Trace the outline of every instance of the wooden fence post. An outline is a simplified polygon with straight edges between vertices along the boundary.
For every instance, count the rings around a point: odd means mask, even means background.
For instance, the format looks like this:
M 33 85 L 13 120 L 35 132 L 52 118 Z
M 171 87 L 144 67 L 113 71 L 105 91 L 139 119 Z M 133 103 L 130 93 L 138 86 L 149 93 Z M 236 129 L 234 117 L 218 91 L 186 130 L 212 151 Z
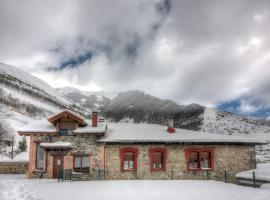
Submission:
M 253 185 L 254 189 L 256 186 L 256 182 L 255 171 L 253 171 Z

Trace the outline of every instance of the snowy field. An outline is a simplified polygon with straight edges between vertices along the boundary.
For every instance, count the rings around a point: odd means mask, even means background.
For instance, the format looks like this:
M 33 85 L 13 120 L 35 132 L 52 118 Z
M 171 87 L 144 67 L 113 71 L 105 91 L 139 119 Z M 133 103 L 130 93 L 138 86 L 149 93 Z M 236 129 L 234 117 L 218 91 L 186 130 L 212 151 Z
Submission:
M 134 200 L 174 200 L 178 199 L 185 200 L 194 200 L 198 199 L 209 200 L 269 200 L 270 196 L 270 189 L 256 189 L 227 183 L 212 181 L 194 181 L 190 180 L 174 181 L 103 181 L 81 182 L 61 182 L 59 183 L 55 180 L 29 180 L 20 175 L 0 175 L 0 200 L 72 200 L 76 199 L 85 200 Z

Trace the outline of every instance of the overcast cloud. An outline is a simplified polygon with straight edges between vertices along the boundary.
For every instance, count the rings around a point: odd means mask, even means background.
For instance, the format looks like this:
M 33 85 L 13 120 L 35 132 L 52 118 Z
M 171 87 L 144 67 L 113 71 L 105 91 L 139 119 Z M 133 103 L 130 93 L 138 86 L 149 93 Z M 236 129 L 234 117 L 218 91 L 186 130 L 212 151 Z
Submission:
M 44 80 L 54 87 L 75 86 L 83 90 L 102 90 L 110 92 L 119 92 L 134 89 L 139 89 L 158 97 L 175 100 L 179 103 L 197 103 L 208 106 L 217 106 L 224 103 L 236 101 L 240 104 L 232 110 L 237 112 L 247 114 L 262 112 L 267 116 L 270 105 L 270 12 L 270 1 L 238 0 L 221 1 L 215 0 L 202 1 L 188 0 L 113 0 L 80 1 L 76 0 L 56 1 L 0 0 L 0 62 L 10 64 L 24 69 Z

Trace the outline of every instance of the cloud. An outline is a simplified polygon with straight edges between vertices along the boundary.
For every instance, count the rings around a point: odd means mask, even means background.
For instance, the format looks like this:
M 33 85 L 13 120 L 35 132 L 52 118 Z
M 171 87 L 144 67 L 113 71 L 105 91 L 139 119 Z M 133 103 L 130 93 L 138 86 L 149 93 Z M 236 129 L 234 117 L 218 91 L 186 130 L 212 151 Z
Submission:
M 171 99 L 181 103 L 198 103 L 209 106 L 218 106 L 227 102 L 238 101 L 239 105 L 233 109 L 238 112 L 253 113 L 270 108 L 269 66 L 270 62 L 269 20 L 270 4 L 269 0 L 259 1 L 248 1 L 240 0 L 232 1 L 150 0 L 126 1 L 122 0 L 110 1 L 106 0 L 90 1 L 81 0 L 77 1 L 50 1 L 0 1 L 0 60 L 23 68 L 54 86 L 74 86 L 86 90 L 103 90 L 113 92 L 118 92 L 133 89 L 140 89 L 162 98 Z

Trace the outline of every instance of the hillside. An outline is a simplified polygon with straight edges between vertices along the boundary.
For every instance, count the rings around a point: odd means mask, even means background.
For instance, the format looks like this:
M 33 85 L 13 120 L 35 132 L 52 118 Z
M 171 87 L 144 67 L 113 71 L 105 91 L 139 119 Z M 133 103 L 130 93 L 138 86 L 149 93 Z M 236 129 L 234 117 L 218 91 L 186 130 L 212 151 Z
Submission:
M 98 110 L 102 111 L 106 105 L 107 106 L 110 102 L 112 100 L 108 97 L 106 93 L 102 92 L 88 92 L 80 91 L 79 89 L 71 87 L 66 87 L 62 88 L 57 88 L 57 91 L 71 101 L 76 105 L 80 107 L 85 109 L 90 112 L 93 110 Z
M 8 65 L 0 63 L 0 137 L 4 137 L 6 135 L 13 135 L 17 136 L 16 131 L 17 129 L 33 120 L 43 118 L 48 116 L 64 108 L 68 108 L 81 113 L 81 114 L 85 114 L 80 109 L 72 107 L 73 103 L 68 100 L 45 82 L 33 76 L 21 69 Z
M 111 120 L 116 122 L 123 121 L 131 121 L 137 123 L 154 123 L 166 125 L 169 118 L 173 118 L 176 127 L 190 129 L 194 130 L 198 130 L 202 122 L 202 118 L 200 118 L 205 108 L 197 104 L 183 105 L 179 105 L 173 101 L 167 100 L 163 100 L 145 93 L 141 91 L 129 91 L 121 93 L 110 102 L 104 109 L 104 115 Z

